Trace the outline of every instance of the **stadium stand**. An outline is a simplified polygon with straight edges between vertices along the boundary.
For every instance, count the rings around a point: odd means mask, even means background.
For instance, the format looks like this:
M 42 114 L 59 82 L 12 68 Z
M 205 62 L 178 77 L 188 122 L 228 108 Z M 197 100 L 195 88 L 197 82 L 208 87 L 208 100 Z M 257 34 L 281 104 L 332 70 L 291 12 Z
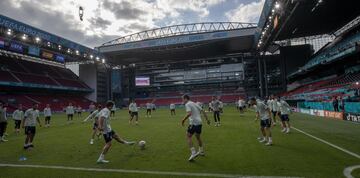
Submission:
M 73 72 L 68 69 L 53 66 L 49 67 L 49 65 L 42 64 L 18 59 L 4 56 L 0 56 L 1 61 L 0 65 L 1 79 L 2 81 L 6 81 L 20 83 L 27 83 L 36 84 L 57 86 L 77 88 L 86 89 L 91 89 L 87 85 L 82 82 Z

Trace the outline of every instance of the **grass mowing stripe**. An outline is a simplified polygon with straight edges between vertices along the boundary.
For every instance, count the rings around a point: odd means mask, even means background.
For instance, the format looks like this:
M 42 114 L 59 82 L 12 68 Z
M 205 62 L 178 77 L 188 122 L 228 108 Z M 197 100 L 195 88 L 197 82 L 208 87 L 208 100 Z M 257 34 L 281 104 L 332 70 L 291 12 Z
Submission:
M 354 178 L 351 174 L 351 172 L 355 170 L 356 169 L 360 169 L 360 165 L 354 165 L 356 166 L 352 166 L 345 168 L 343 172 L 345 177 L 348 178 Z
M 84 171 L 105 172 L 126 173 L 143 174 L 158 175 L 179 176 L 188 176 L 205 177 L 209 177 L 230 178 L 294 178 L 296 177 L 282 176 L 251 176 L 235 175 L 227 174 L 205 173 L 199 173 L 181 172 L 177 172 L 155 171 L 134 170 L 118 169 L 109 169 L 91 168 L 73 167 L 61 166 L 57 166 L 35 165 L 28 165 L 6 164 L 0 164 L 0 167 L 7 167 L 28 168 L 37 168 L 56 169 L 69 170 Z
M 294 127 L 291 127 L 301 133 L 321 142 L 326 144 L 330 146 L 346 153 L 359 159 L 360 159 L 360 155 L 357 154 L 343 148 L 333 144 L 329 142 L 317 137 L 310 134 L 306 132 L 301 130 Z

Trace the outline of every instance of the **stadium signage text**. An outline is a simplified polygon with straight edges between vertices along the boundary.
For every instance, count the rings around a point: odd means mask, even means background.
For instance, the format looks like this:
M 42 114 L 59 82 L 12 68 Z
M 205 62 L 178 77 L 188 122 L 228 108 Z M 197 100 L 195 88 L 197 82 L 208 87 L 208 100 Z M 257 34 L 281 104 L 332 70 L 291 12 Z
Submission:
M 20 44 L 13 42 L 10 44 L 10 49 L 15 51 L 22 52 L 23 52 L 23 46 Z
M 48 41 L 54 43 L 59 44 L 66 47 L 79 50 L 83 52 L 88 52 L 93 51 L 93 50 L 84 46 L 75 43 L 60 37 L 56 36 L 44 31 L 35 28 L 20 22 L 18 22 L 5 16 L 0 15 L 0 26 L 24 33 L 32 36 L 36 36 L 46 41 Z
M 307 109 L 301 108 L 297 111 L 300 111 L 300 113 L 307 114 L 315 116 L 325 117 L 332 118 L 336 119 L 343 120 L 344 116 L 345 115 L 341 112 L 336 112 L 323 110 L 311 109 Z
M 345 117 L 344 116 L 344 120 L 349 121 L 360 123 L 360 114 L 351 113 L 347 113 Z

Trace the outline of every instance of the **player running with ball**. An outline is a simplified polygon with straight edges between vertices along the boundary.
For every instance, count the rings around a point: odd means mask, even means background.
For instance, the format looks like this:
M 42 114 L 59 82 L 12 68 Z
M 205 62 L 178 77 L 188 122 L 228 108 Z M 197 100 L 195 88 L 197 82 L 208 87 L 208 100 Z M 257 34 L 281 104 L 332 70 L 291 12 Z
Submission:
M 100 111 L 99 116 L 99 127 L 98 125 L 99 130 L 103 132 L 103 135 L 106 143 L 97 161 L 97 163 L 107 163 L 110 161 L 105 160 L 105 156 L 106 154 L 109 150 L 112 145 L 112 139 L 114 139 L 120 143 L 128 145 L 132 145 L 136 142 L 131 142 L 123 140 L 115 131 L 111 129 L 110 122 L 110 117 L 111 109 L 114 105 L 115 104 L 111 101 L 109 101 L 106 103 L 106 107 Z
M 205 156 L 203 155 L 205 155 L 203 147 L 203 143 L 200 136 L 201 134 L 202 128 L 202 124 L 201 113 L 202 113 L 207 121 L 207 125 L 208 123 L 210 126 L 210 121 L 207 116 L 203 109 L 197 104 L 191 101 L 190 102 L 190 97 L 188 95 L 184 95 L 183 98 L 183 103 L 185 104 L 185 108 L 187 113 L 185 117 L 183 118 L 182 122 L 182 126 L 184 126 L 186 120 L 189 119 L 189 125 L 187 131 L 187 141 L 190 148 L 191 154 L 191 155 L 188 160 L 192 161 L 199 155 Z M 195 147 L 193 146 L 192 137 L 194 134 L 198 142 L 199 147 L 199 151 L 197 153 Z

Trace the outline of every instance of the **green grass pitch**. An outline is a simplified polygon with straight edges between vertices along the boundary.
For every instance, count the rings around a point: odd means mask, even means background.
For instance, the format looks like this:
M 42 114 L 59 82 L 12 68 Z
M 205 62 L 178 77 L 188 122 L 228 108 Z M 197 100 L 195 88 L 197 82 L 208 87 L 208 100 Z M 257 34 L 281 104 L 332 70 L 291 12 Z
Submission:
M 252 110 L 240 115 L 233 107 L 227 107 L 222 117 L 222 127 L 204 125 L 202 137 L 205 144 L 206 156 L 197 158 L 193 163 L 188 162 L 189 152 L 185 139 L 186 127 L 181 127 L 181 119 L 185 113 L 184 109 L 177 109 L 177 116 L 171 117 L 168 109 L 160 109 L 153 113 L 153 118 L 145 118 L 145 110 L 140 111 L 140 125 L 129 125 L 128 120 L 129 115 L 125 110 L 117 111 L 116 116 L 111 123 L 113 129 L 123 137 L 129 140 L 145 140 L 147 144 L 145 150 L 140 150 L 137 145 L 133 146 L 122 145 L 113 141 L 113 146 L 106 157 L 111 162 L 107 164 L 95 164 L 104 143 L 103 138 L 96 139 L 94 145 L 89 144 L 92 122 L 81 123 L 87 113 L 83 113 L 83 117 L 74 117 L 75 122 L 67 126 L 65 115 L 57 113 L 52 119 L 52 126 L 48 128 L 37 128 L 37 134 L 34 142 L 35 148 L 30 151 L 23 151 L 24 134 L 14 135 L 13 130 L 14 122 L 9 121 L 7 143 L 0 143 L 0 164 L 67 166 L 72 167 L 150 171 L 188 172 L 193 173 L 207 173 L 252 176 L 284 176 L 326 178 L 335 178 L 344 177 L 343 170 L 348 166 L 360 165 L 360 159 L 352 156 L 309 137 L 293 129 L 290 134 L 281 134 L 279 125 L 272 128 L 274 146 L 267 147 L 257 141 L 259 134 L 259 123 L 254 121 L 255 115 Z M 290 116 L 292 125 L 308 133 L 360 155 L 360 125 L 343 121 L 327 119 L 295 113 Z M 99 172 L 54 169 L 40 168 L 26 168 L 0 167 L 0 178 L 13 178 L 77 177 L 95 178 L 108 177 L 178 177 L 176 176 L 129 173 Z M 360 177 L 360 170 L 353 170 L 353 177 Z M 20 156 L 25 156 L 27 161 L 19 161 Z

